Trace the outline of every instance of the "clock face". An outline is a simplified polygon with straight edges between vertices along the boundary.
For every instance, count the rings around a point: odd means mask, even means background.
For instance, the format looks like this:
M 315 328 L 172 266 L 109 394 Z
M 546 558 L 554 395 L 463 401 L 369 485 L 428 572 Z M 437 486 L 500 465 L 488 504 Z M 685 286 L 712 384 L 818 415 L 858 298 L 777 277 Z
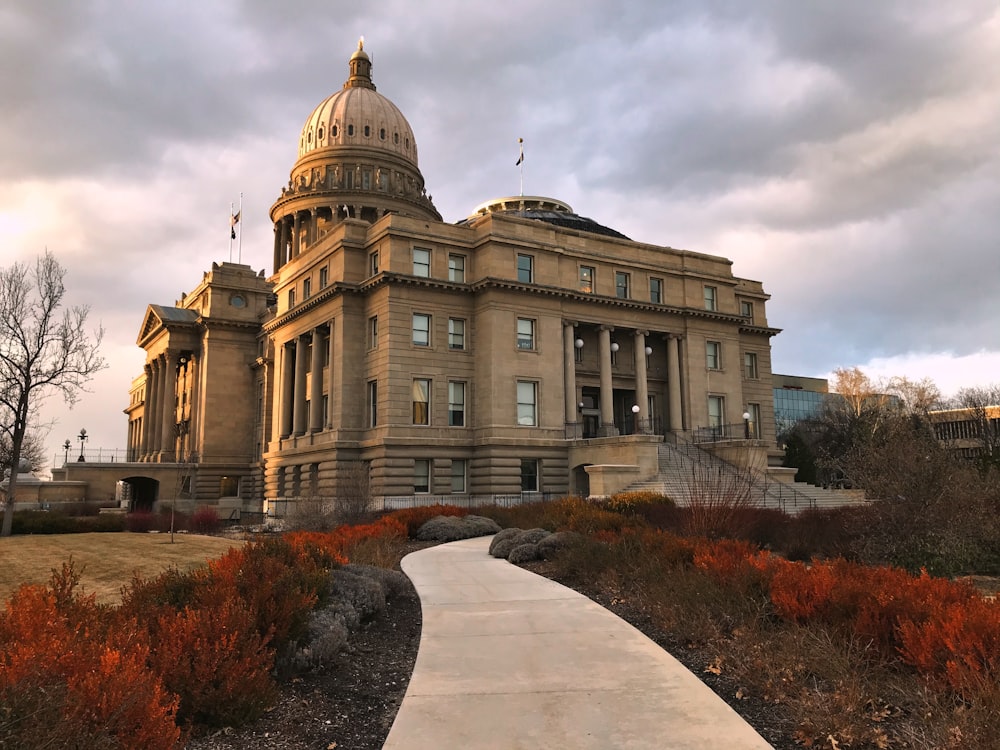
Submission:
M 233 295 L 230 299 L 230 304 L 235 307 L 239 308 L 243 308 L 246 304 L 246 300 L 243 296 L 236 294 L 238 295 Z

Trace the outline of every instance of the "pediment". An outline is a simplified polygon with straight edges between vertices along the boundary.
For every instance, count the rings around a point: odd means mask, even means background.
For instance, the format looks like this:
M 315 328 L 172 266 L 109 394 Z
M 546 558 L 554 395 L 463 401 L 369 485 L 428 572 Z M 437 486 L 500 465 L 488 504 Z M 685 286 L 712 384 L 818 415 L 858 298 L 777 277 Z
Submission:
M 180 327 L 192 327 L 198 319 L 198 313 L 193 310 L 169 306 L 148 305 L 136 343 L 140 346 L 152 336 L 162 329 L 168 329 Z

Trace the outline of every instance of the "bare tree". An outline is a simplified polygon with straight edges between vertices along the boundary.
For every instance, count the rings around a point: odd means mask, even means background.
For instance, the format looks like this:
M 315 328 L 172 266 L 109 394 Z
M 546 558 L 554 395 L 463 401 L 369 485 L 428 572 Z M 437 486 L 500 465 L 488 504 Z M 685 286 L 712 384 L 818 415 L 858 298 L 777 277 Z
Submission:
M 22 442 L 19 465 L 27 467 L 27 471 L 34 472 L 39 471 L 45 467 L 47 458 L 45 454 L 45 447 L 43 441 L 36 431 L 28 431 Z M 12 465 L 12 459 L 13 455 L 11 438 L 7 431 L 0 429 L 0 469 L 0 473 L 7 471 Z
M 973 423 L 978 438 L 982 444 L 982 457 L 988 463 L 993 463 L 1000 459 L 1000 383 L 987 386 L 962 388 L 957 394 L 955 398 L 956 407 L 969 410 L 969 418 Z
M 11 533 L 16 492 L 16 477 L 32 412 L 52 390 L 61 393 L 66 402 L 72 403 L 94 374 L 106 365 L 98 350 L 104 332 L 100 327 L 91 335 L 84 329 L 90 308 L 82 305 L 62 310 L 65 270 L 48 250 L 37 260 L 33 271 L 27 264 L 17 263 L 0 270 L 0 429 L 10 442 L 10 476 L 1 534 L 8 537 Z

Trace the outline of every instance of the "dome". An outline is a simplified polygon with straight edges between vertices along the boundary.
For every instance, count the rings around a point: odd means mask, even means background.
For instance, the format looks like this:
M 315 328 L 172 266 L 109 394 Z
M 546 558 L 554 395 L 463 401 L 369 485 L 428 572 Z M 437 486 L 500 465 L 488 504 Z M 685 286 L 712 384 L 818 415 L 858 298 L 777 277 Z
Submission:
M 377 92 L 371 77 L 371 63 L 363 48 L 363 42 L 359 42 L 359 46 L 350 59 L 350 76 L 341 89 L 327 98 L 316 107 L 307 119 L 301 131 L 298 154 L 300 159 L 316 151 L 333 147 L 367 147 L 390 152 L 417 167 L 417 151 L 412 129 L 398 108 L 388 99 Z
M 576 214 L 569 205 L 556 199 L 539 196 L 511 196 L 486 201 L 476 207 L 471 215 L 458 224 L 467 224 L 479 217 L 489 214 L 502 214 L 535 220 L 565 228 L 628 240 L 627 236 L 611 228 L 604 226 L 589 218 Z

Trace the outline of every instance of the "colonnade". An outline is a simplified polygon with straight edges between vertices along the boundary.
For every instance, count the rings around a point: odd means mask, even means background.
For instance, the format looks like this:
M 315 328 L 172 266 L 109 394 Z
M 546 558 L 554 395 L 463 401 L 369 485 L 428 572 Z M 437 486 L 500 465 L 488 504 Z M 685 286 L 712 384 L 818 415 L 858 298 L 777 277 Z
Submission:
M 319 221 L 321 217 L 331 221 L 349 218 L 361 218 L 363 210 L 370 207 L 361 204 L 353 205 L 342 203 L 335 206 L 320 206 L 296 210 L 284 216 L 274 223 L 273 267 L 275 272 L 288 262 L 296 258 L 320 238 L 319 231 Z M 368 209 L 366 216 L 373 210 L 378 218 L 384 215 L 386 209 Z
M 332 359 L 332 347 L 334 322 L 330 321 L 295 337 L 280 349 L 282 359 L 279 372 L 278 439 L 320 431 L 333 424 L 334 390 Z M 326 412 L 323 408 L 324 382 L 323 371 L 328 361 L 326 391 L 328 395 Z M 311 345 L 311 356 L 306 355 Z
M 599 402 L 601 435 L 617 435 L 614 417 L 612 349 L 611 333 L 615 330 L 610 326 L 598 326 L 598 352 L 600 393 Z M 665 333 L 664 338 L 667 358 L 668 410 L 668 425 L 671 432 L 681 431 L 683 427 L 680 369 L 682 335 Z M 649 331 L 635 329 L 633 346 L 634 358 L 636 416 L 640 425 L 649 424 L 649 411 L 646 347 L 653 348 Z M 576 323 L 564 322 L 563 337 L 565 422 L 572 425 L 578 421 L 577 414 L 576 362 L 575 351 L 577 344 Z
M 135 455 L 139 461 L 154 462 L 169 462 L 175 460 L 177 436 L 177 390 L 178 368 L 181 363 L 181 352 L 169 349 L 145 363 L 144 370 L 146 379 L 144 408 L 141 426 L 130 439 L 139 445 Z M 188 353 L 184 360 L 192 368 L 191 379 L 196 384 L 196 360 Z

